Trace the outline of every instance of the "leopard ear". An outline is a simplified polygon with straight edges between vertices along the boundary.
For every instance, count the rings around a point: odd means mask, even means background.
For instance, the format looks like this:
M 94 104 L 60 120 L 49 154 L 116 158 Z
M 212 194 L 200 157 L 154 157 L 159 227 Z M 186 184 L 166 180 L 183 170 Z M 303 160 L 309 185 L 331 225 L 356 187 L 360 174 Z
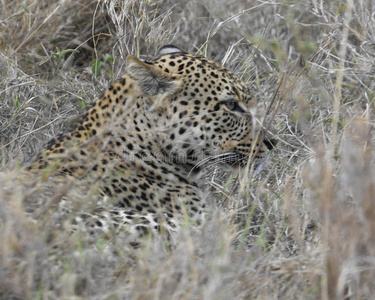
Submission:
M 184 53 L 186 54 L 187 52 L 181 49 L 180 48 L 173 45 L 163 45 L 158 51 L 158 55 L 176 54 L 177 53 Z
M 162 95 L 170 95 L 176 92 L 180 89 L 182 82 L 178 75 L 172 75 L 163 71 L 163 70 L 150 64 L 143 62 L 134 56 L 130 55 L 127 58 L 127 70 L 130 76 L 137 81 L 143 91 L 147 94 L 151 96 Z

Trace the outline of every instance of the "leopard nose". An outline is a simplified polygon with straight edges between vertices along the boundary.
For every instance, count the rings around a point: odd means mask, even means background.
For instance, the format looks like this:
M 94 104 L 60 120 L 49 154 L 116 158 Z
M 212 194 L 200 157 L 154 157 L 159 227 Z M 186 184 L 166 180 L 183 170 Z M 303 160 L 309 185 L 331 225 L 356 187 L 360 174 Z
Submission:
M 275 139 L 269 139 L 265 138 L 264 141 L 263 141 L 266 146 L 268 150 L 272 150 L 276 145 L 277 144 L 277 140 Z

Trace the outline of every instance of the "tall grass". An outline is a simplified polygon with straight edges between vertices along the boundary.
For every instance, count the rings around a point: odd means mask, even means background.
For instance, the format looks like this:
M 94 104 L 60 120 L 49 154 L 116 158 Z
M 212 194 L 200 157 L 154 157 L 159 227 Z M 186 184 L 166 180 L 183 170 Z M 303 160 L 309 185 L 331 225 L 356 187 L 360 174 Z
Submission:
M 2 171 L 0 175 L 0 296 L 5 299 L 68 299 L 72 298 L 117 299 L 345 299 L 371 299 L 375 291 L 375 205 L 374 143 L 375 5 L 371 0 L 356 1 L 254 1 L 195 0 L 187 1 L 120 1 L 66 0 L 61 2 L 48 0 L 34 1 L 2 0 L 0 4 L 0 153 Z M 21 165 L 31 159 L 49 139 L 61 132 L 116 78 L 124 72 L 125 56 L 131 53 L 145 58 L 153 56 L 160 45 L 172 43 L 192 53 L 201 54 L 222 63 L 251 87 L 258 102 L 257 115 L 269 122 L 278 144 L 259 172 L 253 172 L 251 179 L 218 170 L 207 173 L 203 187 L 212 206 L 212 212 L 199 230 L 185 226 L 177 240 L 175 250 L 168 249 L 162 238 L 149 240 L 137 250 L 129 250 L 121 235 L 108 241 L 97 240 L 94 247 L 82 236 L 69 234 L 64 227 L 76 210 L 94 207 L 99 200 L 93 186 L 88 193 L 83 183 L 57 181 L 45 174 L 40 179 L 23 176 Z M 65 202 L 72 203 L 65 220 L 57 218 L 55 213 Z

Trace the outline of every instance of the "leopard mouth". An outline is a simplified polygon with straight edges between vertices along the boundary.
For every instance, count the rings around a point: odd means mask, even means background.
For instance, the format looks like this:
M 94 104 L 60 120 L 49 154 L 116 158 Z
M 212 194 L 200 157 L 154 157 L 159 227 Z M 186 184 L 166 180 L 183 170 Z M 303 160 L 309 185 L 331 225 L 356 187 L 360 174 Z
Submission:
M 246 167 L 249 163 L 254 163 L 255 167 L 267 158 L 269 152 L 274 148 L 276 144 L 276 140 L 271 140 L 265 139 L 262 144 L 254 147 L 250 144 L 243 144 L 239 145 L 234 149 L 230 151 L 220 154 L 209 156 L 203 159 L 198 162 L 195 160 L 188 162 L 190 163 L 185 164 L 190 170 L 189 174 L 193 174 L 199 172 L 205 168 L 216 165 L 221 166 L 228 166 L 234 168 L 242 167 Z
M 234 160 L 234 164 L 239 165 L 246 165 L 249 160 L 254 161 L 263 160 L 267 156 L 269 151 L 273 150 L 277 143 L 277 140 L 271 139 L 263 139 L 262 143 L 256 145 L 246 144 L 241 144 L 236 147 L 233 151 L 228 153 L 232 153 L 232 159 Z
M 273 149 L 274 149 L 277 144 L 277 140 L 275 139 L 264 139 L 263 142 L 267 148 L 267 149 L 271 151 Z

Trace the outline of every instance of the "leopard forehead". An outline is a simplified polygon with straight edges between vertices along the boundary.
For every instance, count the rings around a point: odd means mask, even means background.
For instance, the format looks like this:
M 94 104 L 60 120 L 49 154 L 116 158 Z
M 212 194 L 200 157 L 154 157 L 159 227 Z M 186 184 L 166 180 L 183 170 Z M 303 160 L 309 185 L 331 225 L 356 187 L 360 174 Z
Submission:
M 205 97 L 210 97 L 218 101 L 225 100 L 234 97 L 238 102 L 242 103 L 246 106 L 248 106 L 252 99 L 250 89 L 239 79 L 231 72 L 221 65 L 204 57 L 198 56 L 184 52 L 182 53 L 172 53 L 160 56 L 155 60 L 146 62 L 158 67 L 166 73 L 174 74 L 185 78 L 190 88 L 195 95 L 200 98 Z

